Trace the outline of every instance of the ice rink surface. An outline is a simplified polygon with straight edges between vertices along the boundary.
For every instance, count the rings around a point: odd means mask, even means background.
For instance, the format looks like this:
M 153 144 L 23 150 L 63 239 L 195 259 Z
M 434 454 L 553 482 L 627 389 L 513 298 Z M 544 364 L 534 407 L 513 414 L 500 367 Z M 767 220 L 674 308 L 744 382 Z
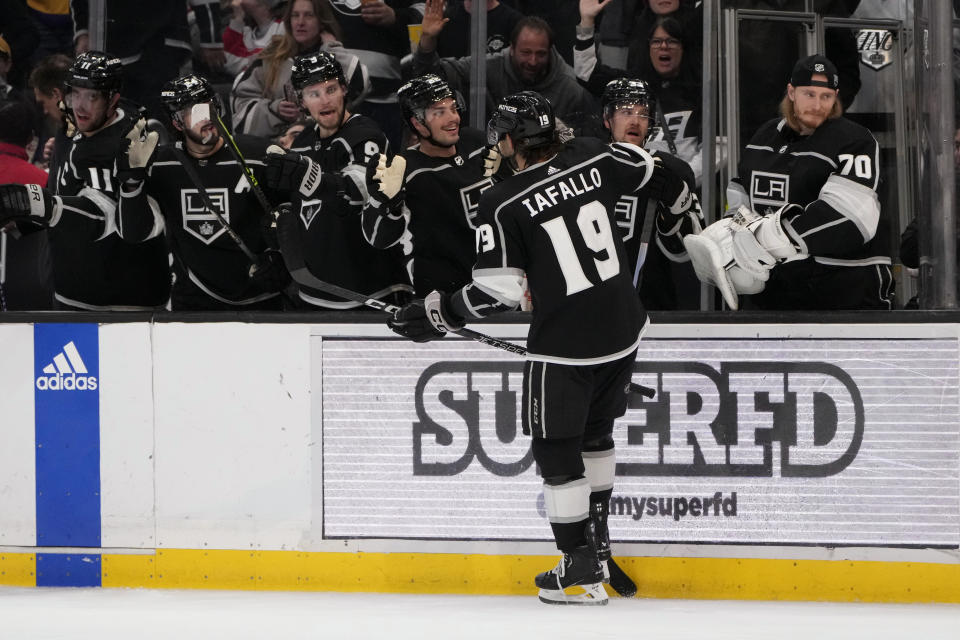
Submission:
M 626 599 L 614 598 L 604 607 L 548 606 L 531 596 L 409 595 L 344 593 L 107 589 L 29 588 L 0 587 L 0 639 L 5 640 L 99 639 L 178 640 L 207 639 L 362 639 L 395 640 L 436 638 L 490 640 L 520 638 L 558 640 L 614 639 L 769 640 L 855 639 L 884 640 L 947 640 L 960 638 L 960 605 L 913 605 Z

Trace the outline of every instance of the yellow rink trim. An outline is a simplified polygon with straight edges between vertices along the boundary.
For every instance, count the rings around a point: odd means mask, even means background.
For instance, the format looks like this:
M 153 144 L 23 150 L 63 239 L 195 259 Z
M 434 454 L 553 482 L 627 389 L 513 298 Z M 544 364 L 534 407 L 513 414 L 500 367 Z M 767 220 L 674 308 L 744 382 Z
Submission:
M 557 556 L 505 556 L 470 554 L 388 553 L 351 553 L 167 549 L 148 555 L 102 555 L 102 583 L 104 587 L 191 588 L 253 590 L 355 591 L 434 594 L 441 593 L 515 595 L 534 595 L 533 575 L 555 565 Z M 960 603 L 960 564 L 852 561 L 623 557 L 618 562 L 639 585 L 638 597 L 659 598 L 899 602 L 925 602 Z M 31 554 L 0 554 L 0 585 L 35 586 L 35 556 Z
M 35 586 L 36 582 L 35 574 L 36 562 L 34 554 L 16 554 L 0 552 L 0 585 L 19 586 Z

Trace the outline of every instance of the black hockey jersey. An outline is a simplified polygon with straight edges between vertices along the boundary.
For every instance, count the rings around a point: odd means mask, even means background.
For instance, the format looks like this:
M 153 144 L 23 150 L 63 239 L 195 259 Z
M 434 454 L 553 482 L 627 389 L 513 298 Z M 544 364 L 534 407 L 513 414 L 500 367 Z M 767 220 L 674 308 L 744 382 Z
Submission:
M 318 138 L 316 126 L 308 128 L 297 137 L 291 150 L 306 155 L 319 164 L 322 172 L 320 186 L 312 199 L 303 200 L 297 192 L 291 193 L 293 210 L 299 217 L 299 228 L 306 266 L 316 278 L 374 298 L 381 298 L 397 291 L 413 291 L 403 265 L 403 258 L 399 247 L 385 251 L 376 248 L 365 240 L 361 222 L 362 208 L 367 199 L 366 180 L 366 162 L 388 149 L 388 142 L 374 120 L 361 115 L 352 115 L 332 137 Z M 356 308 L 360 303 L 344 300 L 301 285 L 300 298 L 316 306 L 334 309 Z
M 116 210 L 120 184 L 114 174 L 115 159 L 125 144 L 124 136 L 135 122 L 121 110 L 113 122 L 92 136 L 76 135 L 56 178 L 55 195 L 84 197 L 69 201 L 86 203 L 90 206 L 65 205 L 59 219 L 51 222 L 50 234 L 55 294 L 59 302 L 78 308 L 93 310 L 132 310 L 154 308 L 165 304 L 169 296 L 170 280 L 168 265 L 168 252 L 163 239 L 159 237 L 138 245 L 127 244 L 116 232 Z
M 222 303 L 242 306 L 256 303 L 280 295 L 275 291 L 264 289 L 264 283 L 249 278 L 250 261 L 214 215 L 208 212 L 196 187 L 169 146 L 160 146 L 157 151 L 144 187 L 134 192 L 121 191 L 118 218 L 119 234 L 129 242 L 139 242 L 165 233 L 174 251 L 178 278 L 173 287 L 186 286 L 182 278 L 188 279 L 209 297 Z M 258 254 L 268 249 L 261 228 L 266 214 L 254 194 L 242 168 L 225 145 L 215 153 L 202 161 L 186 155 L 196 171 L 213 205 L 254 254 Z M 238 137 L 237 142 L 242 155 L 260 183 L 264 180 L 263 172 L 266 141 L 260 138 Z M 182 140 L 175 143 L 185 153 Z
M 402 207 L 390 213 L 371 199 L 363 211 L 364 232 L 372 245 L 383 248 L 400 245 L 408 259 L 408 266 L 417 296 L 424 297 L 434 290 L 452 292 L 469 283 L 475 258 L 475 222 L 481 193 L 493 185 L 493 180 L 484 177 L 485 136 L 477 129 L 461 128 L 455 156 L 445 158 L 428 156 L 415 145 L 401 153 L 406 160 L 404 180 L 404 202 Z
M 783 119 L 769 121 L 760 128 L 743 151 L 739 166 L 739 176 L 730 183 L 727 194 L 730 211 L 744 203 L 760 214 L 768 214 L 788 203 L 804 206 L 804 212 L 787 220 L 796 240 L 801 243 L 801 251 L 820 264 L 837 266 L 890 265 L 887 225 L 880 220 L 880 207 L 876 190 L 879 180 L 878 145 L 869 130 L 844 118 L 826 120 L 810 135 L 804 136 L 791 129 Z
M 632 272 L 615 220 L 615 206 L 622 195 L 636 193 L 649 178 L 653 168 L 631 145 L 605 144 L 596 139 L 580 138 L 570 141 L 550 160 L 530 167 L 485 191 L 481 198 L 477 236 L 477 262 L 473 272 L 474 282 L 451 296 L 453 309 L 469 320 L 517 305 L 522 295 L 522 277 L 527 276 L 534 309 L 527 343 L 529 359 L 572 364 L 594 364 L 622 358 L 636 348 L 647 318 L 633 285 Z

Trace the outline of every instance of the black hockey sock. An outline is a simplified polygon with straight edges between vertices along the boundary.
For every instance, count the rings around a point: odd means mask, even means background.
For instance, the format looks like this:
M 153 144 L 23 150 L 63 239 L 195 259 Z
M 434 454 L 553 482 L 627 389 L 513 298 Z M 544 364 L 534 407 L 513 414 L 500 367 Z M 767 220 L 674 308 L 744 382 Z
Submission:
M 588 518 L 580 521 L 569 523 L 550 523 L 557 546 L 559 550 L 565 553 L 571 553 L 574 549 L 586 545 L 585 528 Z

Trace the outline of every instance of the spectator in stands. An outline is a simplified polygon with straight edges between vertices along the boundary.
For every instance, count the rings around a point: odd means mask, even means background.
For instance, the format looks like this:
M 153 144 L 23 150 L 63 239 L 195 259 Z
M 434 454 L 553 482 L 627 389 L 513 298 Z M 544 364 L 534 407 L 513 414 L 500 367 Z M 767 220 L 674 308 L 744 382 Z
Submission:
M 0 285 L 0 311 L 13 310 L 48 310 L 52 308 L 53 294 L 50 255 L 46 229 L 37 230 L 33 233 L 21 233 L 13 223 L 4 226 L 0 224 Z M 0 101 L 0 174 L 4 183 L 27 184 L 46 184 L 48 174 L 29 163 L 26 148 L 34 134 L 34 114 L 30 105 L 22 101 Z
M 844 118 L 838 96 L 840 78 L 837 68 L 823 55 L 812 55 L 799 60 L 792 71 L 781 106 L 781 117 L 765 122 L 742 152 L 737 174 L 726 190 L 731 216 L 684 240 L 699 277 L 717 284 L 729 306 L 737 308 L 737 294 L 749 294 L 748 306 L 772 310 L 811 310 L 892 309 L 893 281 L 890 265 L 887 221 L 883 220 L 876 190 L 878 145 L 869 130 Z
M 192 51 L 187 23 L 187 3 L 182 0 L 155 0 L 147 4 L 128 0 L 70 0 L 75 25 L 74 46 L 77 54 L 92 50 L 104 52 L 122 61 L 124 97 L 134 103 L 145 107 L 151 117 L 166 121 L 168 116 L 159 98 L 163 85 L 180 74 L 180 67 L 188 62 Z
M 37 47 L 38 39 L 37 31 L 29 16 L 25 0 L 0 0 L 0 37 L 4 38 L 7 44 L 7 54 L 14 63 L 7 73 L 6 80 L 10 86 L 21 88 L 29 71 L 29 60 Z
M 438 37 L 436 50 L 440 57 L 463 57 L 471 54 L 471 17 L 474 6 L 486 6 L 487 16 L 486 32 L 487 38 L 487 53 L 497 53 L 509 46 L 510 36 L 516 24 L 524 15 L 515 9 L 496 0 L 454 0 L 446 6 L 445 15 L 449 20 Z
M 577 0 L 516 0 L 515 7 L 526 16 L 542 18 L 551 28 L 553 45 L 562 59 L 569 65 L 573 65 L 573 54 L 576 26 L 578 22 L 578 11 Z
M 70 5 L 69 0 L 28 0 L 27 5 L 28 13 L 37 33 L 37 46 L 30 58 L 31 66 L 50 55 L 59 54 L 70 55 L 73 51 L 73 22 L 70 13 Z
M 226 70 L 234 76 L 243 71 L 257 54 L 267 46 L 275 36 L 282 36 L 284 32 L 283 15 L 283 7 L 285 0 L 231 0 L 232 18 L 223 33 L 224 48 L 226 53 Z
M 644 80 L 648 85 L 656 101 L 655 128 L 647 142 L 647 148 L 667 152 L 685 161 L 692 168 L 698 187 L 702 179 L 702 145 L 701 128 L 702 93 L 696 63 L 686 56 L 688 34 L 682 23 L 672 16 L 664 16 L 655 20 L 647 40 L 649 53 L 640 67 L 632 70 L 630 74 Z M 577 76 L 594 95 L 601 95 L 605 84 L 622 75 L 621 71 L 597 63 L 594 42 L 594 25 L 596 16 L 605 4 L 596 0 L 585 0 L 580 4 L 584 9 L 582 21 L 578 30 L 578 40 L 574 68 Z
M 393 147 L 399 147 L 405 128 L 396 95 L 401 83 L 401 60 L 411 52 L 409 25 L 420 25 L 423 19 L 422 2 L 417 0 L 346 0 L 330 0 L 344 33 L 343 42 L 348 51 L 356 55 L 367 68 L 371 79 L 371 90 L 365 101 L 354 110 L 377 121 Z
M 595 111 L 595 102 L 586 90 L 578 83 L 571 67 L 565 63 L 552 45 L 552 31 L 546 22 L 536 17 L 526 17 L 518 21 L 512 34 L 509 49 L 497 54 L 488 54 L 486 58 L 486 79 L 487 85 L 486 110 L 489 114 L 503 97 L 527 90 L 537 92 L 550 101 L 556 116 L 569 124 Z M 446 23 L 443 13 L 444 0 L 427 0 L 420 43 L 414 56 L 414 75 L 433 73 L 445 78 L 454 90 L 469 96 L 470 57 L 455 59 L 440 59 L 436 51 L 437 38 Z
M 40 157 L 34 157 L 34 162 L 46 168 L 51 175 L 56 175 L 59 165 L 62 161 L 71 142 L 65 132 L 64 113 L 61 107 L 64 97 L 69 69 L 72 63 L 70 58 L 62 54 L 54 54 L 39 61 L 30 74 L 29 83 L 32 87 L 35 101 L 40 105 L 43 115 L 42 125 L 38 127 Z
M 4 38 L 0 35 L 0 100 L 5 100 L 12 97 L 16 98 L 15 94 L 11 96 L 14 91 L 14 87 L 7 82 L 8 75 L 13 65 L 11 50 L 9 45 Z
M 303 115 L 291 80 L 293 57 L 323 50 L 334 55 L 344 70 L 347 83 L 349 107 L 355 105 L 369 89 L 367 70 L 354 55 L 346 51 L 341 44 L 341 30 L 327 0 L 294 0 L 288 4 L 283 16 L 284 34 L 274 37 L 270 43 L 236 80 L 232 90 L 232 115 L 234 128 L 241 133 L 265 137 L 274 137 L 283 133 L 287 126 Z
M 222 38 L 223 31 L 221 22 L 221 0 L 189 0 L 189 4 L 197 30 L 197 34 L 199 38 L 199 60 L 207 73 L 215 74 L 224 72 L 226 61 L 224 45 Z

